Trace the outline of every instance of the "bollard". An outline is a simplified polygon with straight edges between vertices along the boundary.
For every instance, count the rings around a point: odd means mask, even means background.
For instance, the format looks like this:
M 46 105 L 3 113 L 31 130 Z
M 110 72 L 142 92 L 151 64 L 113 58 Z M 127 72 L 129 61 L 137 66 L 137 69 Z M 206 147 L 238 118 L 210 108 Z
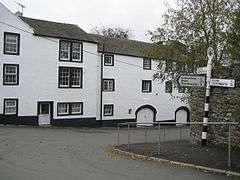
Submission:
M 145 127 L 144 131 L 145 129 L 144 133 L 145 131 L 145 143 L 147 143 L 147 129 Z
M 158 125 L 158 153 L 160 156 L 160 151 L 161 139 L 161 135 L 160 126 L 160 122 Z
M 128 151 L 130 148 L 130 124 L 128 122 Z
M 231 126 L 229 123 L 228 128 L 228 166 L 230 169 L 231 165 Z
M 118 123 L 117 128 L 117 146 L 119 146 L 120 142 L 120 136 L 119 138 L 120 134 L 120 128 Z

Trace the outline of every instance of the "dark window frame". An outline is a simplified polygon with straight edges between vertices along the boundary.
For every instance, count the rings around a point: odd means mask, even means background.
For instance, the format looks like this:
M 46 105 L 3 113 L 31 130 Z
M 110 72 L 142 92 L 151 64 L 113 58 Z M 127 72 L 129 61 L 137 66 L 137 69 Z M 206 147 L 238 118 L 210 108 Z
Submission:
M 6 86 L 18 86 L 19 84 L 19 64 L 5 64 L 4 62 L 3 67 L 3 85 Z M 5 67 L 8 66 L 13 66 L 17 67 L 17 75 L 16 80 L 17 80 L 16 84 L 12 84 L 6 83 L 5 78 Z
M 115 79 L 105 78 L 103 78 L 102 81 L 102 91 L 105 92 L 114 92 L 115 90 Z M 104 90 L 104 82 L 105 80 L 109 81 L 113 81 L 113 90 Z
M 4 98 L 3 107 L 3 115 L 8 116 L 18 116 L 18 105 L 19 107 L 18 103 L 19 105 L 19 100 L 16 98 Z M 16 114 L 5 114 L 5 110 L 6 106 L 5 107 L 5 102 L 9 100 L 13 100 L 16 101 Z
M 144 58 L 143 61 L 143 69 L 146 70 L 151 70 L 152 66 L 152 60 L 147 58 Z M 144 61 L 146 61 L 146 60 L 150 62 L 150 66 L 148 67 L 144 66 L 144 64 L 145 66 Z
M 104 54 L 104 66 L 114 66 L 114 55 L 112 54 Z M 112 58 L 112 64 L 110 65 L 111 64 L 106 64 L 105 59 L 106 55 L 107 56 Z
M 76 89 L 74 88 L 78 89 L 82 89 L 83 87 L 83 68 L 81 67 L 71 67 L 63 66 L 59 66 L 58 71 L 58 88 L 69 88 Z M 64 87 L 60 85 L 60 68 L 66 68 L 70 69 L 70 73 L 69 86 L 64 86 Z M 80 69 L 81 71 L 80 75 L 81 77 L 81 85 L 78 87 L 76 87 L 72 86 L 72 70 L 74 69 Z
M 114 114 L 114 104 L 104 104 L 103 111 L 103 116 L 113 116 Z M 112 108 L 111 114 L 105 114 L 105 108 L 109 106 L 109 107 L 113 107 Z
M 83 115 L 83 102 L 57 102 L 57 116 L 72 116 L 79 115 Z M 69 110 L 68 114 L 59 114 L 58 108 L 59 104 L 68 104 L 69 108 Z M 72 114 L 72 104 L 81 104 L 81 112 L 80 113 L 76 113 Z
M 151 93 L 152 91 L 152 80 L 142 80 L 142 93 Z M 145 82 L 150 83 L 150 89 L 147 91 L 143 90 L 143 83 Z
M 5 32 L 4 33 L 4 38 L 3 49 L 3 53 L 7 55 L 20 55 L 20 34 L 19 33 Z M 6 43 L 5 45 L 6 41 L 6 36 L 8 35 L 16 35 L 18 39 L 17 52 L 17 53 L 6 52 L 6 47 L 5 49 Z
M 62 39 L 60 39 L 59 42 L 59 61 L 68 62 L 83 63 L 83 42 L 79 41 L 74 41 Z M 61 46 L 61 42 L 66 42 L 70 43 L 70 49 L 69 60 L 63 60 L 60 58 Z M 77 43 L 81 44 L 80 55 L 80 59 L 79 61 L 75 60 L 73 60 L 72 55 L 72 45 L 73 43 Z
M 173 91 L 173 83 L 170 81 L 166 81 L 165 84 L 165 93 L 172 93 Z M 171 86 L 170 90 L 168 90 L 167 85 L 167 84 L 171 84 Z

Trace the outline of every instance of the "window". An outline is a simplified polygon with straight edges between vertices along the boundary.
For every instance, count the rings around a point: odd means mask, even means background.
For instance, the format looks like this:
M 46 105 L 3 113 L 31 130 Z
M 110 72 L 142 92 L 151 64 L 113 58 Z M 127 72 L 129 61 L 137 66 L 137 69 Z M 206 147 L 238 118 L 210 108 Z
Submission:
M 82 68 L 68 67 L 59 67 L 59 87 L 62 88 L 82 88 Z
M 104 56 L 104 66 L 114 66 L 114 55 L 106 54 Z
M 4 54 L 19 55 L 20 39 L 20 34 L 12 33 L 4 32 Z
M 18 85 L 19 83 L 19 65 L 13 64 L 3 64 L 3 85 Z
M 143 69 L 147 70 L 151 70 L 151 59 L 143 59 Z
M 171 81 L 167 81 L 166 83 L 165 81 L 165 93 L 172 93 L 172 82 Z
M 115 87 L 114 79 L 103 79 L 103 91 L 114 91 Z
M 104 116 L 113 116 L 113 113 L 114 105 L 108 104 L 109 105 L 104 105 Z
M 64 115 L 82 115 L 83 113 L 83 103 L 81 102 L 75 102 L 67 103 L 63 102 L 65 103 L 58 103 L 57 106 L 57 113 L 59 116 Z
M 17 115 L 18 105 L 18 99 L 4 99 L 4 114 L 7 115 Z
M 152 81 L 150 80 L 142 80 L 142 92 L 147 93 L 152 91 Z
M 62 61 L 67 61 L 82 62 L 82 43 L 78 42 L 72 42 L 68 41 L 60 40 L 59 55 L 59 60 Z

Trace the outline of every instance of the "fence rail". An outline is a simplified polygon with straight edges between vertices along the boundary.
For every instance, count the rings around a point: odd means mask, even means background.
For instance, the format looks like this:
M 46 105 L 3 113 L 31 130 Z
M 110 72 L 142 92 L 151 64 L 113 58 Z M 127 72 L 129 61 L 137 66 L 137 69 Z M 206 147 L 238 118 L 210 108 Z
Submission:
M 236 122 L 210 122 L 206 123 L 200 122 L 188 122 L 184 123 L 176 122 L 155 122 L 149 123 L 127 122 L 125 123 L 119 123 L 117 126 L 117 144 L 119 147 L 120 143 L 120 129 L 126 127 L 127 127 L 127 146 L 128 150 L 130 149 L 131 139 L 131 134 L 130 136 L 131 128 L 134 127 L 138 129 L 144 129 L 144 142 L 147 143 L 147 132 L 148 128 L 152 128 L 157 130 L 157 146 L 158 146 L 157 150 L 159 155 L 161 154 L 161 148 L 162 138 L 161 133 L 163 130 L 163 141 L 167 140 L 166 139 L 166 128 L 165 130 L 166 125 L 178 125 L 180 126 L 176 126 L 179 127 L 179 139 L 182 140 L 183 133 L 182 132 L 182 127 L 185 127 L 180 125 L 195 125 L 199 126 L 201 125 L 218 126 L 223 125 L 228 126 L 228 160 L 227 164 L 229 168 L 231 165 L 231 133 L 233 125 L 235 127 L 240 125 L 240 123 Z

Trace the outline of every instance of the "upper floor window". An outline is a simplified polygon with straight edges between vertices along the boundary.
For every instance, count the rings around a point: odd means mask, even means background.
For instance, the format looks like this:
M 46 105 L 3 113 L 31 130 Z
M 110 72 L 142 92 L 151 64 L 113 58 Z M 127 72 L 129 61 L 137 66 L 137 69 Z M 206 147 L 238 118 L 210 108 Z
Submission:
M 20 34 L 5 32 L 4 33 L 4 54 L 19 55 L 20 41 Z
M 171 81 L 167 81 L 166 83 L 165 81 L 165 93 L 172 93 L 172 87 L 173 85 Z
M 104 66 L 114 66 L 114 55 L 109 54 L 105 54 L 104 57 Z
M 103 79 L 103 91 L 114 91 L 115 87 L 113 86 L 115 86 L 114 79 Z
M 64 88 L 82 88 L 82 68 L 68 67 L 59 67 L 59 87 Z
M 151 70 L 151 59 L 143 59 L 143 69 L 147 70 Z
M 18 85 L 19 83 L 19 65 L 15 64 L 3 64 L 3 85 Z
M 82 62 L 82 43 L 78 42 L 73 42 L 62 40 L 60 40 L 59 60 L 62 61 L 67 61 Z
M 4 99 L 4 114 L 7 115 L 17 115 L 18 103 L 18 99 Z
M 142 80 L 142 92 L 151 92 L 152 90 L 152 81 L 150 80 Z

